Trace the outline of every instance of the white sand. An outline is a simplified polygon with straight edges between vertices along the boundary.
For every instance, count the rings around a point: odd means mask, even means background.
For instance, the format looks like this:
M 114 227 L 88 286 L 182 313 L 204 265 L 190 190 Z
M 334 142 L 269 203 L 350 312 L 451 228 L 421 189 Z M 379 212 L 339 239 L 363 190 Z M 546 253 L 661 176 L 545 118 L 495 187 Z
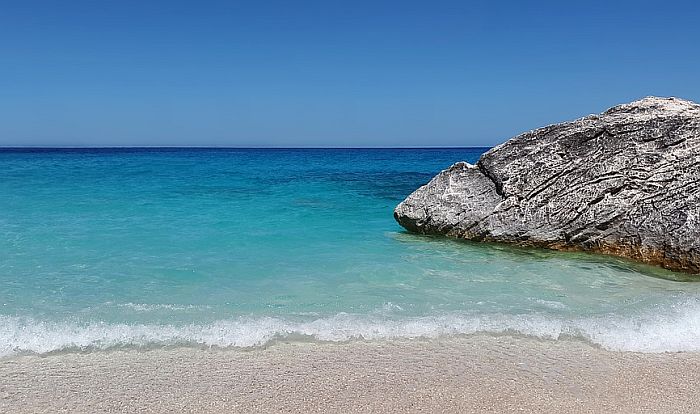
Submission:
M 650 354 L 609 352 L 575 341 L 547 341 L 509 337 L 472 336 L 453 339 L 376 342 L 356 342 L 344 344 L 281 344 L 258 350 L 206 350 L 185 348 L 144 351 L 135 350 L 17 357 L 0 360 L 0 412 L 387 412 L 629 412 L 700 413 L 700 353 Z

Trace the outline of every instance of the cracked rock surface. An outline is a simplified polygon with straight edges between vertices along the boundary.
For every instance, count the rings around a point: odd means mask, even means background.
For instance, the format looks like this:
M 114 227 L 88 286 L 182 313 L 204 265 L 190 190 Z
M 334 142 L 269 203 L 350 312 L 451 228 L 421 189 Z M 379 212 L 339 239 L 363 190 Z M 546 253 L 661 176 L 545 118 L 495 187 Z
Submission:
M 472 240 L 502 242 L 564 250 L 584 250 L 626 257 L 680 271 L 700 274 L 700 105 L 682 99 L 649 97 L 631 103 L 616 106 L 598 115 L 592 115 L 570 122 L 548 126 L 519 135 L 485 153 L 475 165 L 460 162 L 443 171 L 400 203 L 393 212 L 396 220 L 409 231 L 425 234 L 438 234 Z

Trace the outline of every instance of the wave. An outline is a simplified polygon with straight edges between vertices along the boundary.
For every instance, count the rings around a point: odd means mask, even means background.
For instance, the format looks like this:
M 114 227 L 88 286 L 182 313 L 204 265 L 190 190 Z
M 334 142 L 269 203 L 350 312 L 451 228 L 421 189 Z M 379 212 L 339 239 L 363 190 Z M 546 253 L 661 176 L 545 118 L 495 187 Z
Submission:
M 0 357 L 28 353 L 45 353 L 64 350 L 100 350 L 121 347 L 151 347 L 179 345 L 250 348 L 264 346 L 280 340 L 308 340 L 330 342 L 408 338 L 433 338 L 453 335 L 486 334 L 517 334 L 546 339 L 580 338 L 609 350 L 622 351 L 657 352 L 700 351 L 700 302 L 694 300 L 646 312 L 633 317 L 605 316 L 571 319 L 542 314 L 512 315 L 497 314 L 483 315 L 449 314 L 393 319 L 376 314 L 363 315 L 340 313 L 334 316 L 301 322 L 272 317 L 243 317 L 204 324 L 175 325 L 50 322 L 15 316 L 0 316 Z
M 210 306 L 185 305 L 165 304 L 146 304 L 134 303 L 112 304 L 111 302 L 107 302 L 106 305 L 113 305 L 120 308 L 126 308 L 138 312 L 152 312 L 160 310 L 175 311 L 190 311 L 195 310 L 210 309 Z

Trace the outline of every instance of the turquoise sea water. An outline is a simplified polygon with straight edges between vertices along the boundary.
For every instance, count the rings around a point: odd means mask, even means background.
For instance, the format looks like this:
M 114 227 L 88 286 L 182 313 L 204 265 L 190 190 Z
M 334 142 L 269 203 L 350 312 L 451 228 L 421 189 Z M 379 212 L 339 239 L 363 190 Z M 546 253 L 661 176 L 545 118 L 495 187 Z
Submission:
M 403 337 L 412 338 L 477 333 L 517 333 L 547 338 L 579 337 L 610 349 L 648 351 L 700 350 L 700 283 L 669 281 L 678 275 L 612 258 L 462 242 L 407 234 L 392 218 L 393 207 L 409 193 L 455 161 L 475 161 L 485 149 L 361 150 L 104 149 L 96 150 L 0 150 L 0 356 L 63 350 L 175 345 L 255 347 L 281 340 L 339 341 Z

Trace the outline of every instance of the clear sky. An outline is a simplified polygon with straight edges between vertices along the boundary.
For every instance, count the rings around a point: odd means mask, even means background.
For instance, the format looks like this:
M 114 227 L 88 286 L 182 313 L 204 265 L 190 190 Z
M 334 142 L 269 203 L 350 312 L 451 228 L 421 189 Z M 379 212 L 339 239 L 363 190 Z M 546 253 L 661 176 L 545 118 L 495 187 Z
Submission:
M 0 1 L 0 146 L 85 146 L 181 145 L 248 146 L 476 146 L 497 144 L 522 131 L 604 110 L 610 106 L 649 95 L 674 96 L 700 101 L 700 7 L 689 1 L 387 1 L 128 1 L 25 1 Z

